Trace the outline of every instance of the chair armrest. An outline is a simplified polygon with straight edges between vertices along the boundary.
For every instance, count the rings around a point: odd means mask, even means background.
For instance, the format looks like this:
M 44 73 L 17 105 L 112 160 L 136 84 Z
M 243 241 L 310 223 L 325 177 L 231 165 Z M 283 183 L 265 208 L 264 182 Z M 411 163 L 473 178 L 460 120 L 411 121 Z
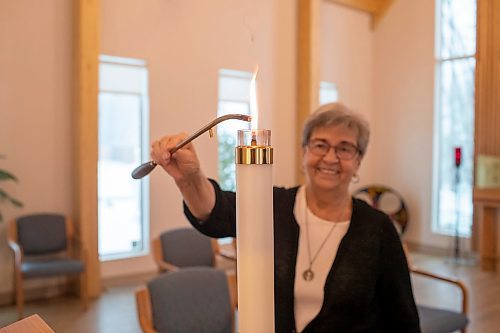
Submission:
M 8 244 L 12 251 L 13 251 L 14 255 L 15 264 L 17 268 L 20 268 L 23 256 L 23 252 L 19 244 L 15 241 L 11 239 L 8 239 Z
M 410 267 L 410 272 L 414 273 L 418 275 L 439 280 L 448 283 L 452 284 L 456 286 L 461 290 L 462 294 L 462 312 L 467 315 L 468 308 L 467 303 L 468 305 L 468 292 L 466 287 L 464 283 L 458 279 L 438 274 L 423 270 L 413 266 L 414 267 Z
M 147 288 L 143 288 L 135 292 L 136 299 L 137 311 L 139 320 L 141 328 L 144 333 L 158 333 L 154 328 L 153 321 L 153 314 L 151 306 L 151 302 L 149 292 Z
M 238 308 L 238 304 L 237 285 L 237 279 L 235 274 L 233 273 L 228 273 L 227 276 L 229 291 L 230 293 L 231 303 L 233 311 Z
M 11 249 L 14 253 L 15 267 L 20 273 L 20 269 L 23 257 L 23 251 L 21 247 L 17 241 L 17 225 L 15 220 L 14 220 L 7 224 L 7 238 L 8 244 Z
M 159 267 L 161 271 L 165 271 L 172 272 L 180 270 L 178 269 L 180 268 L 176 266 L 164 261 L 156 261 L 156 262 Z
M 212 246 L 214 250 L 215 256 L 223 258 L 228 259 L 232 261 L 236 261 L 236 256 L 235 239 L 232 240 L 234 241 L 230 244 L 219 245 L 216 239 L 212 239 Z
M 234 250 L 226 248 L 220 248 L 220 250 L 218 254 L 217 254 L 219 257 L 227 259 L 232 261 L 236 261 L 236 254 Z

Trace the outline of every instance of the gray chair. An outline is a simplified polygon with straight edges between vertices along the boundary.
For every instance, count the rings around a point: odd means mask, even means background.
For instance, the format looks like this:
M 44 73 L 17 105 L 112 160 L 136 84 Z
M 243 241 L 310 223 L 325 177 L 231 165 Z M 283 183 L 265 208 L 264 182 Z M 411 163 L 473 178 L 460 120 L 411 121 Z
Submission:
M 234 277 L 227 276 L 223 271 L 209 267 L 191 267 L 158 276 L 149 282 L 146 288 L 136 291 L 136 301 L 139 320 L 143 332 L 174 333 L 234 333 L 234 319 L 235 303 L 230 290 L 230 285 L 235 283 Z
M 422 333 L 449 333 L 457 331 L 466 332 L 466 328 L 469 321 L 467 314 L 467 309 L 468 295 L 466 287 L 460 280 L 436 274 L 418 268 L 409 263 L 409 270 L 412 274 L 451 284 L 459 288 L 462 295 L 461 311 L 457 311 L 445 309 L 438 306 L 432 306 L 417 305 Z M 353 195 L 358 198 L 364 200 L 372 206 L 386 213 L 392 220 L 398 232 L 402 235 L 406 229 L 408 224 L 409 218 L 407 207 L 401 195 L 390 187 L 378 185 L 370 185 L 354 191 Z M 405 243 L 403 246 L 406 252 Z
M 181 268 L 197 266 L 215 267 L 219 256 L 219 247 L 216 239 L 213 239 L 202 234 L 193 228 L 179 228 L 166 231 L 152 241 L 153 255 L 156 263 L 161 272 L 170 271 L 176 271 Z
M 68 276 L 75 276 L 79 275 L 82 280 L 81 294 L 86 309 L 88 304 L 87 290 L 85 280 L 85 251 L 75 235 L 73 229 L 73 225 L 68 217 L 60 214 L 33 214 L 20 217 L 14 220 L 9 224 L 8 243 L 14 254 L 14 286 L 17 309 L 19 318 L 23 318 L 24 302 L 24 292 L 23 285 L 25 279 L 43 278 L 63 275 Z

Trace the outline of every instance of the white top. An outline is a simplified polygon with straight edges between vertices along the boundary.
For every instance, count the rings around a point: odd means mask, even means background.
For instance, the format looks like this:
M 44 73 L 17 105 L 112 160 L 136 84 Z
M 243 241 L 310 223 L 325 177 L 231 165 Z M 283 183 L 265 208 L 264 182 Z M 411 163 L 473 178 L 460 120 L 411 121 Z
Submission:
M 307 203 L 306 203 L 305 186 L 301 186 L 298 190 L 295 202 L 294 211 L 295 218 L 300 226 L 300 231 L 298 252 L 296 265 L 295 286 L 294 292 L 295 300 L 295 312 L 296 328 L 298 332 L 302 332 L 305 327 L 319 312 L 323 303 L 324 293 L 324 285 L 328 274 L 335 258 L 340 242 L 346 233 L 350 224 L 349 220 L 336 223 L 335 228 L 333 222 L 321 219 L 307 209 L 310 241 L 311 260 L 315 255 L 332 228 L 334 228 L 328 239 L 314 261 L 311 268 L 314 273 L 314 278 L 310 281 L 305 281 L 303 277 L 303 272 L 309 268 L 308 243 L 305 223 Z

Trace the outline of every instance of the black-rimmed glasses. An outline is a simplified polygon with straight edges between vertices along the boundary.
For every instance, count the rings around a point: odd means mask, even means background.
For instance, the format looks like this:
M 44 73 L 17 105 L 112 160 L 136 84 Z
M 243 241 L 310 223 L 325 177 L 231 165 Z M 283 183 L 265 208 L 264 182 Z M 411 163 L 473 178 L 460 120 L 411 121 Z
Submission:
M 327 142 L 323 140 L 316 139 L 314 140 L 310 140 L 307 144 L 309 151 L 314 154 L 319 156 L 323 156 L 327 154 L 330 149 L 333 148 L 336 155 L 340 160 L 350 160 L 354 158 L 359 152 L 358 147 L 350 143 L 346 142 L 341 143 L 335 146 L 331 145 Z

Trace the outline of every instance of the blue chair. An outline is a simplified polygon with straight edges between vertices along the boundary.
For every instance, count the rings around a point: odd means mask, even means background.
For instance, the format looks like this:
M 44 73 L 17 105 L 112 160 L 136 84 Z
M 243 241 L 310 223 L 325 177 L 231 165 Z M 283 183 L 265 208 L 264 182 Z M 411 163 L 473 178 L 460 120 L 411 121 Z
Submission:
M 23 285 L 25 279 L 43 278 L 63 275 L 68 276 L 74 276 L 79 275 L 82 280 L 81 296 L 87 309 L 88 301 L 85 274 L 85 251 L 75 236 L 71 219 L 61 214 L 32 214 L 16 218 L 9 225 L 8 243 L 14 254 L 14 283 L 15 297 L 19 319 L 23 318 L 24 302 L 24 292 Z
M 466 332 L 466 328 L 469 321 L 467 314 L 467 307 L 468 295 L 466 287 L 460 280 L 432 273 L 418 268 L 409 263 L 409 271 L 413 274 L 424 277 L 451 284 L 459 288 L 462 295 L 461 311 L 457 311 L 445 309 L 436 306 L 432 306 L 417 305 L 422 333 L 449 333 L 457 331 Z M 371 185 L 356 190 L 352 195 L 365 201 L 372 206 L 384 212 L 390 217 L 401 236 L 407 228 L 409 218 L 408 209 L 401 195 L 390 187 L 379 185 Z M 403 246 L 406 252 L 405 243 Z
M 141 289 L 136 292 L 136 301 L 139 320 L 143 332 L 174 333 L 234 333 L 234 322 L 235 302 L 230 285 L 236 284 L 234 276 L 227 276 L 223 271 L 209 267 L 191 267 L 160 275 L 149 282 L 146 288 Z
M 166 231 L 152 241 L 153 255 L 155 261 L 160 271 L 161 272 L 172 271 L 176 271 L 181 268 L 197 266 L 214 267 L 222 260 L 221 257 L 229 258 L 225 256 L 220 255 L 220 250 L 216 239 L 213 239 L 202 234 L 193 228 L 179 228 Z

